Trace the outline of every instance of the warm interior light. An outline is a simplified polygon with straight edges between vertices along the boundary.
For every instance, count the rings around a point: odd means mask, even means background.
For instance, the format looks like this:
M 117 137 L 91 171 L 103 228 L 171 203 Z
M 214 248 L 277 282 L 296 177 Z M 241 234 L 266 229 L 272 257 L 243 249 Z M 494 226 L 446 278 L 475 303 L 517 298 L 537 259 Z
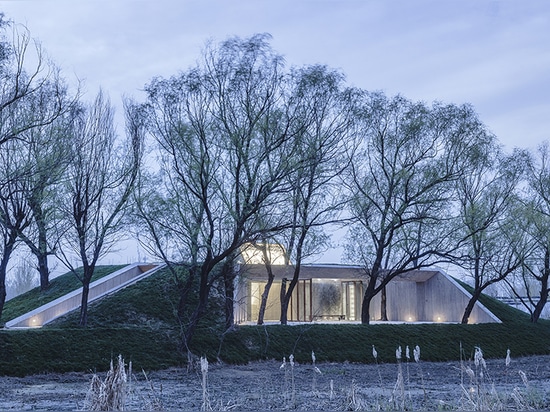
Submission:
M 272 265 L 284 265 L 286 252 L 283 246 L 276 244 L 269 244 L 265 245 L 261 244 L 246 243 L 241 248 L 241 255 L 245 263 L 250 264 L 264 264 L 264 257 L 263 248 L 266 248 L 267 257 Z

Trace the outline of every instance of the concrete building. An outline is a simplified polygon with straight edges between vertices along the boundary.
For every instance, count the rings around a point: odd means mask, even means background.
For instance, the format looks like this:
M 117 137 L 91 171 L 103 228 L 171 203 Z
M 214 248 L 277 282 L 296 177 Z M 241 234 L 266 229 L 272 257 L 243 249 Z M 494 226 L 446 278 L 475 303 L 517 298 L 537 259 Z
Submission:
M 319 265 L 302 265 L 298 284 L 293 293 L 288 312 L 288 320 L 292 322 L 360 322 L 362 304 L 366 274 L 362 268 L 355 266 L 317 264 Z M 471 295 L 451 277 L 442 270 L 434 268 L 413 271 L 393 279 L 386 287 L 387 302 L 386 307 L 388 322 L 444 322 L 459 323 Z M 249 258 L 248 263 L 240 263 L 235 299 L 235 323 L 253 323 L 257 321 L 262 293 L 267 282 L 267 273 L 265 265 Z M 283 278 L 291 280 L 294 270 L 293 265 L 272 265 L 275 279 L 270 291 L 264 318 L 264 322 L 277 322 L 280 318 L 280 291 Z M 498 318 L 477 301 L 468 323 L 480 323 L 501 322 Z M 378 294 L 372 301 L 370 309 L 371 321 L 378 321 L 381 316 L 381 299 Z

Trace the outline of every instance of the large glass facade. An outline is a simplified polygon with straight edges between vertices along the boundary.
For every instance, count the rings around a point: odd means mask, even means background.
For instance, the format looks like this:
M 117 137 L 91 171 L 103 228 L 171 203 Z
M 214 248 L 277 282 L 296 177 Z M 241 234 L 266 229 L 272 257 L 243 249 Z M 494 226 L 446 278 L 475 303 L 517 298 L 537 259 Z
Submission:
M 470 298 L 469 294 L 453 279 L 440 270 L 426 270 L 410 273 L 398 278 L 386 285 L 387 297 L 384 308 L 389 322 L 460 322 L 463 310 Z M 347 268 L 321 266 L 302 272 L 304 277 L 295 287 L 288 309 L 288 321 L 303 322 L 337 322 L 341 321 L 360 322 L 364 290 L 362 280 L 363 273 Z M 262 277 L 262 267 L 256 267 L 249 277 L 242 277 L 236 288 L 235 322 L 257 322 L 263 292 L 266 284 Z M 277 281 L 273 283 L 267 302 L 264 321 L 276 323 L 280 321 L 280 302 L 281 280 L 292 271 L 287 268 L 278 268 Z M 471 322 L 499 322 L 498 318 L 481 306 L 476 306 L 470 318 Z M 380 292 L 372 298 L 369 311 L 371 321 L 381 321 L 382 301 Z
M 281 282 L 274 282 L 271 286 L 264 315 L 264 321 L 275 321 L 280 320 L 280 298 Z M 250 282 L 248 316 L 248 321 L 257 321 L 261 303 L 261 298 L 267 282 L 258 281 L 260 282 Z
M 303 279 L 298 282 L 293 293 L 289 307 L 288 316 L 289 321 L 309 322 L 314 321 L 359 321 L 362 299 L 362 281 L 331 279 Z M 266 281 L 251 281 L 249 285 L 248 314 L 247 321 L 257 321 L 261 302 L 261 296 L 266 285 Z M 280 298 L 281 282 L 274 282 L 270 289 L 263 321 L 278 321 L 280 317 Z

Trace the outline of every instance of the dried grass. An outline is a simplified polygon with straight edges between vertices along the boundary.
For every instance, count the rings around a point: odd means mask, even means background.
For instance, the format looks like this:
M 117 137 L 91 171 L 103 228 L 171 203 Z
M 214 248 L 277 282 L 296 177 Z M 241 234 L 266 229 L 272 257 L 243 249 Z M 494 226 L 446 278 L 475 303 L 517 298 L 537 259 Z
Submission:
M 111 359 L 109 371 L 103 381 L 97 374 L 93 375 L 88 392 L 86 397 L 84 409 L 92 411 L 121 411 L 125 410 L 127 402 L 131 396 L 137 398 L 140 405 L 139 410 L 164 410 L 162 399 L 162 385 L 159 392 L 155 387 L 153 383 L 148 377 L 144 370 L 142 372 L 146 382 L 148 390 L 144 390 L 134 391 L 132 385 L 132 363 L 130 362 L 127 369 L 123 358 L 120 354 L 117 359 L 116 366 Z
M 461 351 L 460 370 L 460 384 L 453 389 L 448 387 L 446 395 L 438 400 L 437 392 L 431 392 L 429 398 L 426 383 L 434 381 L 428 372 L 425 383 L 420 357 L 420 349 L 417 345 L 413 350 L 397 348 L 395 352 L 397 365 L 395 381 L 386 374 L 391 370 L 375 356 L 376 367 L 371 371 L 370 384 L 364 385 L 356 375 L 346 383 L 337 384 L 330 376 L 332 366 L 325 364 L 321 375 L 314 352 L 311 353 L 311 365 L 304 366 L 296 363 L 293 356 L 284 359 L 276 373 L 280 378 L 271 382 L 275 384 L 271 389 L 257 382 L 253 392 L 234 393 L 220 392 L 215 382 L 214 393 L 209 393 L 209 366 L 206 358 L 200 358 L 201 372 L 200 378 L 202 392 L 197 391 L 195 409 L 216 410 L 250 409 L 249 401 L 255 402 L 259 409 L 354 410 L 470 410 L 479 411 L 543 409 L 548 406 L 547 398 L 549 394 L 529 382 L 528 375 L 522 370 L 512 371 L 513 367 L 509 350 L 503 360 L 503 368 L 497 368 L 494 381 L 481 348 L 476 347 L 468 360 Z M 132 392 L 131 371 L 126 372 L 123 359 L 119 355 L 118 362 L 111 362 L 111 367 L 104 381 L 94 374 L 87 398 L 87 409 L 92 410 L 124 410 L 127 398 L 130 405 L 136 405 L 134 395 L 142 396 L 141 410 L 163 410 L 163 404 L 157 390 L 144 373 L 151 395 L 146 401 L 147 388 L 141 385 L 141 391 Z M 513 373 L 517 387 L 506 384 L 501 386 L 504 378 Z M 409 374 L 409 362 L 413 359 L 417 366 L 417 373 Z M 310 386 L 309 377 L 313 378 L 313 392 Z M 187 400 L 182 398 L 181 405 L 186 405 Z M 347 374 L 345 367 L 339 374 Z M 380 373 L 383 366 L 384 376 Z M 498 391 L 496 382 L 500 382 Z M 198 401 L 202 393 L 202 402 Z M 373 348 L 373 356 L 377 350 Z
M 118 355 L 117 364 L 113 366 L 113 362 L 111 359 L 110 368 L 104 381 L 95 374 L 93 375 L 89 390 L 86 399 L 86 409 L 93 411 L 120 411 L 124 410 L 127 393 L 127 375 L 124 361 L 121 355 Z
M 201 383 L 202 391 L 202 400 L 201 411 L 207 411 L 212 410 L 212 405 L 211 407 L 208 391 L 208 361 L 206 357 L 201 357 L 200 361 L 201 363 L 201 371 L 202 379 Z

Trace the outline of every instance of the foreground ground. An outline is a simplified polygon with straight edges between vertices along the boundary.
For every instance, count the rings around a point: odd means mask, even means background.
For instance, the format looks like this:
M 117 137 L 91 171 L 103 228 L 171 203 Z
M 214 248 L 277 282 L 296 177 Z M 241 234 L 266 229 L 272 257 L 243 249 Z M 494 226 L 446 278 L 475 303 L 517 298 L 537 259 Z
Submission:
M 210 364 L 207 377 L 207 397 L 203 399 L 202 377 L 199 365 L 195 370 L 173 369 L 148 373 L 146 379 L 142 371 L 132 371 L 132 378 L 127 384 L 126 409 L 135 410 L 199 410 L 203 408 L 218 410 L 252 410 L 275 409 L 323 410 L 377 410 L 381 409 L 432 410 L 506 410 L 547 409 L 550 405 L 550 356 L 537 356 L 512 359 L 507 367 L 504 359 L 487 360 L 484 368 L 483 360 L 476 365 L 473 361 L 436 363 L 411 360 L 407 362 L 403 353 L 403 364 L 376 364 L 320 363 L 316 372 L 312 364 L 295 364 L 293 369 L 287 359 L 284 367 L 280 361 L 258 362 L 242 366 Z M 83 410 L 89 407 L 86 398 L 93 374 L 72 373 L 38 375 L 22 378 L 0 377 L 0 410 Z

